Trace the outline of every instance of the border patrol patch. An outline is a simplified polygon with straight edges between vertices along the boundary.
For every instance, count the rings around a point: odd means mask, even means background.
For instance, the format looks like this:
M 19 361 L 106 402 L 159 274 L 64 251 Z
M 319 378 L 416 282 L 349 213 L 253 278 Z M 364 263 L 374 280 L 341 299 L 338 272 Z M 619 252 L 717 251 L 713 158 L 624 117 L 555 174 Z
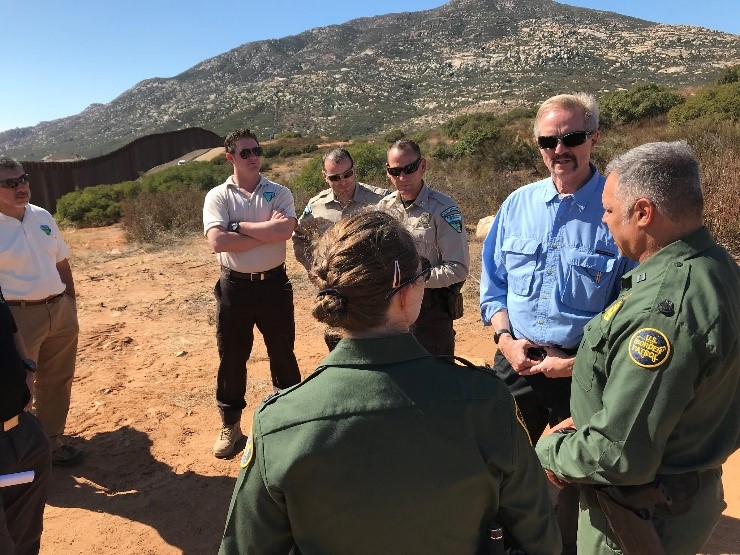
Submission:
M 441 215 L 449 225 L 459 233 L 463 232 L 462 231 L 462 216 L 460 211 L 457 206 L 452 206 L 443 211 Z
M 250 434 L 247 438 L 246 445 L 240 461 L 240 467 L 243 469 L 248 467 L 252 461 L 254 457 L 253 436 L 253 430 L 250 430 Z
M 304 208 L 303 215 L 309 215 L 313 212 L 312 211 L 310 204 Z
M 629 343 L 629 355 L 631 360 L 640 367 L 651 369 L 657 368 L 663 365 L 668 359 L 671 349 L 670 342 L 664 333 L 654 328 L 642 328 L 633 334 Z
M 264 199 L 268 202 L 272 201 L 275 196 L 275 192 L 271 191 L 267 191 L 263 193 L 263 195 Z
M 51 228 L 47 225 L 43 224 L 45 225 L 40 225 L 40 229 L 48 236 L 52 235 L 51 234 Z

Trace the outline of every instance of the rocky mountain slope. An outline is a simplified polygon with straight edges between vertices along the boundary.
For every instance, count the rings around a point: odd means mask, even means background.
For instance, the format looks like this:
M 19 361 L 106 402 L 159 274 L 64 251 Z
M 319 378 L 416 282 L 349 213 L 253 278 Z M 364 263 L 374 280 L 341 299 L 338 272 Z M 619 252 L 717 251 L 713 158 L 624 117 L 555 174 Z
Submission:
M 144 80 L 107 104 L 93 104 L 78 115 L 0 133 L 0 150 L 24 159 L 38 159 L 52 152 L 65 151 L 91 156 L 112 150 L 142 135 L 198 125 L 222 134 L 237 126 L 249 126 L 265 137 L 275 129 L 344 137 L 376 133 L 393 128 L 436 124 L 466 109 L 505 108 L 538 101 L 557 92 L 583 90 L 599 93 L 645 81 L 678 87 L 707 84 L 724 66 L 740 63 L 740 36 L 691 26 L 661 25 L 613 13 L 566 6 L 550 0 L 453 0 L 438 9 L 357 19 L 344 24 L 313 29 L 295 36 L 249 43 L 205 61 L 172 78 Z

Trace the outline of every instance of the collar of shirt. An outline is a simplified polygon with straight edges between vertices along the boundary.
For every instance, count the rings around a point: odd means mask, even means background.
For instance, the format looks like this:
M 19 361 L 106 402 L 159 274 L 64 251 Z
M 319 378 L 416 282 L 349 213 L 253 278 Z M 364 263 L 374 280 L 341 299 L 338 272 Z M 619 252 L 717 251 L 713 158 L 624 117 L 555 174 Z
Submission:
M 226 183 L 227 187 L 230 186 L 241 192 L 243 192 L 238 185 L 234 182 L 233 178 L 233 174 L 226 179 Z M 260 174 L 260 179 L 257 185 L 254 190 L 251 194 L 254 195 L 260 187 L 266 186 L 267 182 L 266 178 Z
M 629 289 L 641 280 L 637 280 L 636 276 L 643 274 L 651 278 L 663 274 L 667 266 L 667 260 L 672 260 L 675 264 L 680 266 L 684 261 L 694 257 L 698 254 L 711 248 L 716 244 L 707 228 L 703 227 L 663 248 L 623 276 L 622 281 L 622 289 Z
M 320 364 L 326 366 L 345 366 L 378 365 L 409 361 L 424 358 L 431 356 L 410 333 L 388 336 L 379 338 L 359 339 L 343 339 L 337 346 Z
M 429 203 L 428 201 L 430 189 L 424 180 L 422 186 L 416 198 L 410 203 L 408 205 L 404 203 L 399 192 L 396 190 L 396 201 L 403 206 L 407 208 L 414 205 L 423 208 L 427 207 Z
M 569 196 L 573 197 L 573 202 L 578 206 L 581 211 L 585 210 L 590 202 L 601 202 L 601 189 L 599 185 L 601 177 L 596 167 L 591 163 L 589 163 L 592 173 L 591 178 L 581 187 Z M 559 194 L 552 179 L 550 179 L 547 187 L 543 188 L 542 193 L 542 200 L 546 203 L 554 202 L 558 198 Z M 595 201 L 593 197 L 598 197 Z

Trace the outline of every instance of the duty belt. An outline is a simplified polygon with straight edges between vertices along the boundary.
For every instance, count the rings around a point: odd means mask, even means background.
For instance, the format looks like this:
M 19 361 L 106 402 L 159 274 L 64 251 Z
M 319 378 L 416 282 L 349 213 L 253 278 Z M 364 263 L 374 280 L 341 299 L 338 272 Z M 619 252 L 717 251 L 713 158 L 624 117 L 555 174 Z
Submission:
M 10 306 L 19 306 L 24 307 L 31 306 L 46 305 L 51 304 L 55 302 L 61 298 L 65 293 L 63 293 L 52 295 L 44 299 L 38 300 L 5 300 L 6 304 Z
M 248 273 L 239 272 L 226 267 L 222 265 L 222 275 L 232 279 L 248 281 L 262 281 L 286 270 L 285 263 L 264 272 Z

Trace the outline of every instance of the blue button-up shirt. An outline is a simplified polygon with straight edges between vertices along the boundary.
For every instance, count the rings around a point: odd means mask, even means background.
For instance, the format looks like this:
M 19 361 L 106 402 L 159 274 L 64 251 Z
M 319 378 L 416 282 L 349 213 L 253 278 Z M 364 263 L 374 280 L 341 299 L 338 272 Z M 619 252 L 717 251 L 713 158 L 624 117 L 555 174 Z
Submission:
M 487 326 L 496 312 L 507 308 L 513 333 L 518 338 L 525 338 L 540 345 L 555 345 L 570 349 L 578 346 L 586 323 L 615 299 L 619 290 L 621 276 L 634 267 L 634 263 L 621 256 L 607 226 L 602 223 L 603 209 L 601 200 L 605 179 L 592 165 L 593 174 L 590 180 L 572 195 L 560 196 L 551 177 L 522 187 L 511 194 L 502 205 L 483 244 L 480 295 L 481 318 Z

